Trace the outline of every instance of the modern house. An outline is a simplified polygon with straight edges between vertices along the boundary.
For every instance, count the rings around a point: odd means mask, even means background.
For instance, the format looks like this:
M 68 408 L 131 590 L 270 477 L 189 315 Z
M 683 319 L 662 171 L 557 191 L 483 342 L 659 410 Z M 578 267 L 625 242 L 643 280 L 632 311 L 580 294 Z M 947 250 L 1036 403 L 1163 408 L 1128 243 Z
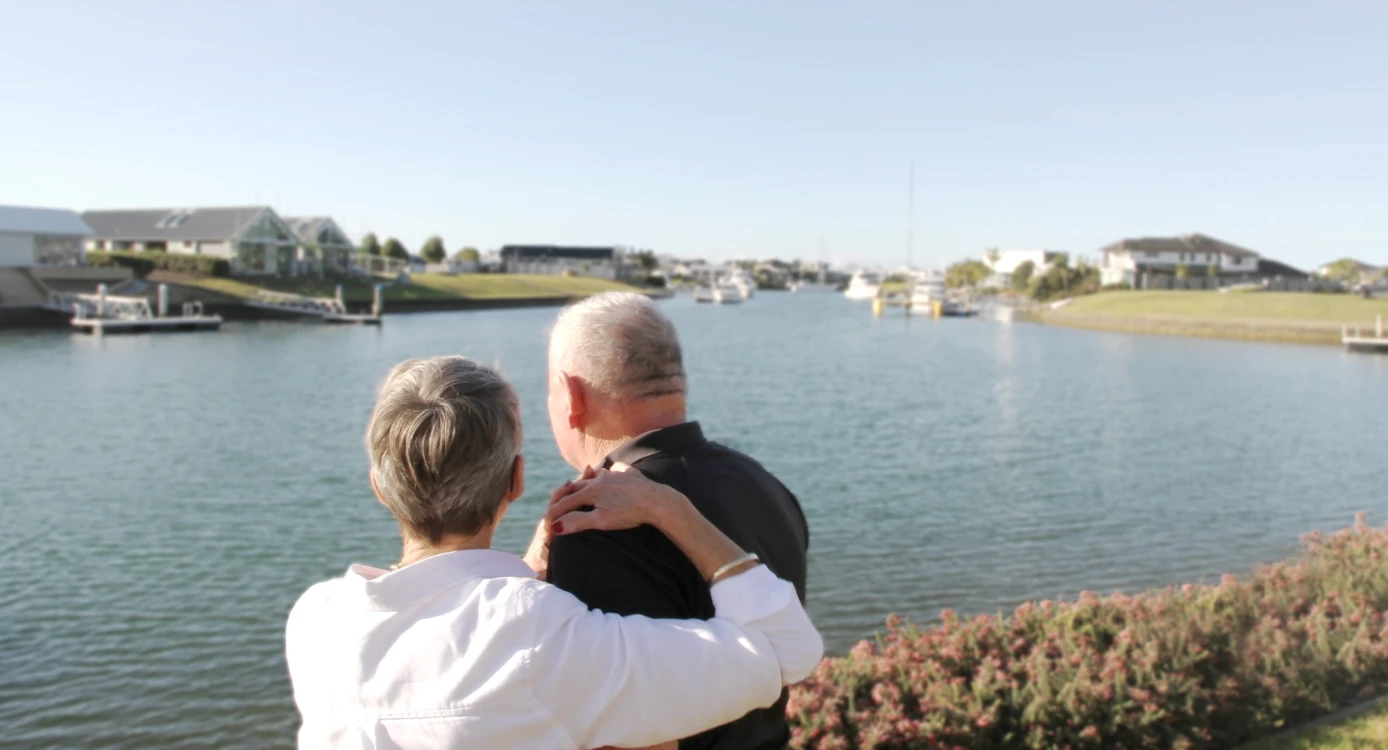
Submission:
M 626 248 L 619 246 L 597 247 L 579 247 L 548 245 L 506 245 L 500 249 L 500 258 L 506 273 L 557 275 L 563 274 L 615 279 L 624 277 Z
M 74 211 L 63 209 L 5 206 L 0 206 L 0 267 L 61 266 L 79 266 L 84 260 L 83 240 L 93 232 Z
M 299 270 L 298 252 L 301 242 L 293 230 L 268 206 L 246 207 L 120 210 L 89 211 L 81 215 L 93 234 L 86 244 L 87 250 L 149 250 L 210 255 L 228 259 L 233 273 L 247 275 L 289 275 Z
M 1180 269 L 1184 267 L 1184 274 L 1189 280 L 1206 279 L 1193 286 L 1253 280 L 1259 277 L 1259 255 L 1252 251 L 1199 233 L 1167 238 L 1154 237 L 1120 240 L 1101 249 L 1101 283 L 1105 285 L 1125 283 L 1135 288 L 1149 288 L 1157 278 L 1163 281 L 1155 286 L 1170 286 L 1170 281 L 1181 274 Z
M 1351 258 L 1344 258 L 1333 262 L 1325 264 L 1316 269 L 1315 273 L 1320 276 L 1330 278 L 1334 277 L 1338 280 L 1354 285 L 1372 282 L 1383 275 L 1384 268 Z
M 353 257 L 359 250 L 331 217 L 323 216 L 307 217 L 283 217 L 284 223 L 288 226 L 299 243 L 295 261 L 300 267 L 300 272 L 311 271 L 318 273 L 327 272 L 345 274 L 353 270 Z

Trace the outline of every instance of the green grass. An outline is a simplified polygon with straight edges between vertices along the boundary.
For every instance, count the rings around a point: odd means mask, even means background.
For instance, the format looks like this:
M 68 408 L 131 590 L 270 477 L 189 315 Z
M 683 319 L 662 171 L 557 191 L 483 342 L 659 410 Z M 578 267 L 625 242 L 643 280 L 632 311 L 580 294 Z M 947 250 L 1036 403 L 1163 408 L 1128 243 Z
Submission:
M 1222 293 L 1207 291 L 1117 291 L 1079 297 L 1065 307 L 1049 314 L 1059 316 L 1102 316 L 1136 318 L 1189 318 L 1217 322 L 1270 322 L 1311 325 L 1372 325 L 1376 314 L 1388 314 L 1388 299 L 1367 300 L 1348 294 L 1279 293 L 1274 292 Z
M 410 285 L 385 284 L 385 301 L 401 301 L 467 299 L 563 298 L 590 295 L 609 290 L 637 290 L 633 287 L 617 282 L 594 278 L 506 274 L 471 274 L 452 276 L 440 274 L 414 274 Z M 314 296 L 332 297 L 338 282 L 344 286 L 344 297 L 348 302 L 359 303 L 371 301 L 374 282 L 354 279 L 345 281 L 266 278 L 170 277 L 166 280 L 242 298 L 250 297 L 261 289 Z
M 1247 745 L 1240 750 L 1368 750 L 1388 747 L 1388 705 L 1381 705 L 1373 710 L 1336 722 L 1286 736 Z

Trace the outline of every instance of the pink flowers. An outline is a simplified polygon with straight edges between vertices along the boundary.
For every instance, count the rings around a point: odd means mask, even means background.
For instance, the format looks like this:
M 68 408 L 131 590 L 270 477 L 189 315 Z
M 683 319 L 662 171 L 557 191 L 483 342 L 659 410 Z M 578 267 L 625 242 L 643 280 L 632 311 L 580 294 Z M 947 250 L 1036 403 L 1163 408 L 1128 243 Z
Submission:
M 1302 556 L 1243 577 L 1224 576 L 1217 586 L 1191 584 L 1132 596 L 1083 593 L 1077 602 L 1024 603 L 1009 617 L 964 618 L 946 609 L 938 625 L 921 631 L 894 617 L 878 643 L 863 641 L 845 657 L 826 660 L 809 680 L 792 689 L 793 748 L 1054 748 L 1228 747 L 1305 719 L 1367 694 L 1388 679 L 1388 576 L 1380 561 L 1388 552 L 1388 529 L 1369 529 L 1360 519 L 1355 528 L 1330 535 L 1306 534 Z

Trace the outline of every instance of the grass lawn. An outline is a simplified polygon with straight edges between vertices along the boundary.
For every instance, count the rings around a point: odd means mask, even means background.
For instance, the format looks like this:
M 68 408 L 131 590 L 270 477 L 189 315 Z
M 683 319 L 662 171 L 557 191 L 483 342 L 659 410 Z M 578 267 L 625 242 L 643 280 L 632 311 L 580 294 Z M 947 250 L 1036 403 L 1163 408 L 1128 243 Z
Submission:
M 1388 300 L 1380 299 L 1366 300 L 1354 295 L 1297 293 L 1182 291 L 1128 291 L 1106 292 L 1076 298 L 1072 303 L 1048 315 L 1060 317 L 1101 316 L 1120 318 L 1188 318 L 1222 322 L 1270 322 L 1318 325 L 1372 325 L 1376 314 L 1388 314 Z
M 1245 746 L 1242 750 L 1367 750 L 1373 748 L 1388 748 L 1388 705 L 1381 705 L 1375 709 L 1335 723 L 1324 725 L 1280 739 L 1262 741 Z
M 384 290 L 386 301 L 402 301 L 463 299 L 562 298 L 590 295 L 609 290 L 637 290 L 633 287 L 617 282 L 594 278 L 506 274 L 469 274 L 452 276 L 441 274 L 414 274 L 409 285 L 386 284 Z M 151 280 L 165 280 L 243 298 L 252 296 L 261 289 L 323 297 L 333 297 L 336 284 L 343 283 L 345 300 L 355 303 L 369 302 L 372 297 L 373 282 L 356 279 L 343 281 L 306 279 L 197 277 L 167 274 L 151 274 Z

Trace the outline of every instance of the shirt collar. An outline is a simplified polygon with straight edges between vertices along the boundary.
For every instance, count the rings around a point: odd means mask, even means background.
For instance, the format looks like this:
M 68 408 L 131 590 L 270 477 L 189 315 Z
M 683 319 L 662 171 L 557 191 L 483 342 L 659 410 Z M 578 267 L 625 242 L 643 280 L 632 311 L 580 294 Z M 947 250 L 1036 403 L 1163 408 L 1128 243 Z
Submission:
M 343 579 L 347 586 L 358 592 L 366 601 L 370 609 L 385 610 L 399 610 L 419 601 L 428 598 L 469 578 L 500 578 L 504 577 L 535 578 L 535 573 L 522 559 L 512 554 L 497 550 L 485 549 L 481 550 L 462 550 L 435 555 L 393 571 L 357 564 L 350 566 Z
M 607 455 L 602 468 L 609 468 L 615 463 L 620 462 L 630 465 L 656 454 L 681 450 L 702 444 L 707 441 L 697 420 L 684 423 L 643 433 L 620 446 Z

